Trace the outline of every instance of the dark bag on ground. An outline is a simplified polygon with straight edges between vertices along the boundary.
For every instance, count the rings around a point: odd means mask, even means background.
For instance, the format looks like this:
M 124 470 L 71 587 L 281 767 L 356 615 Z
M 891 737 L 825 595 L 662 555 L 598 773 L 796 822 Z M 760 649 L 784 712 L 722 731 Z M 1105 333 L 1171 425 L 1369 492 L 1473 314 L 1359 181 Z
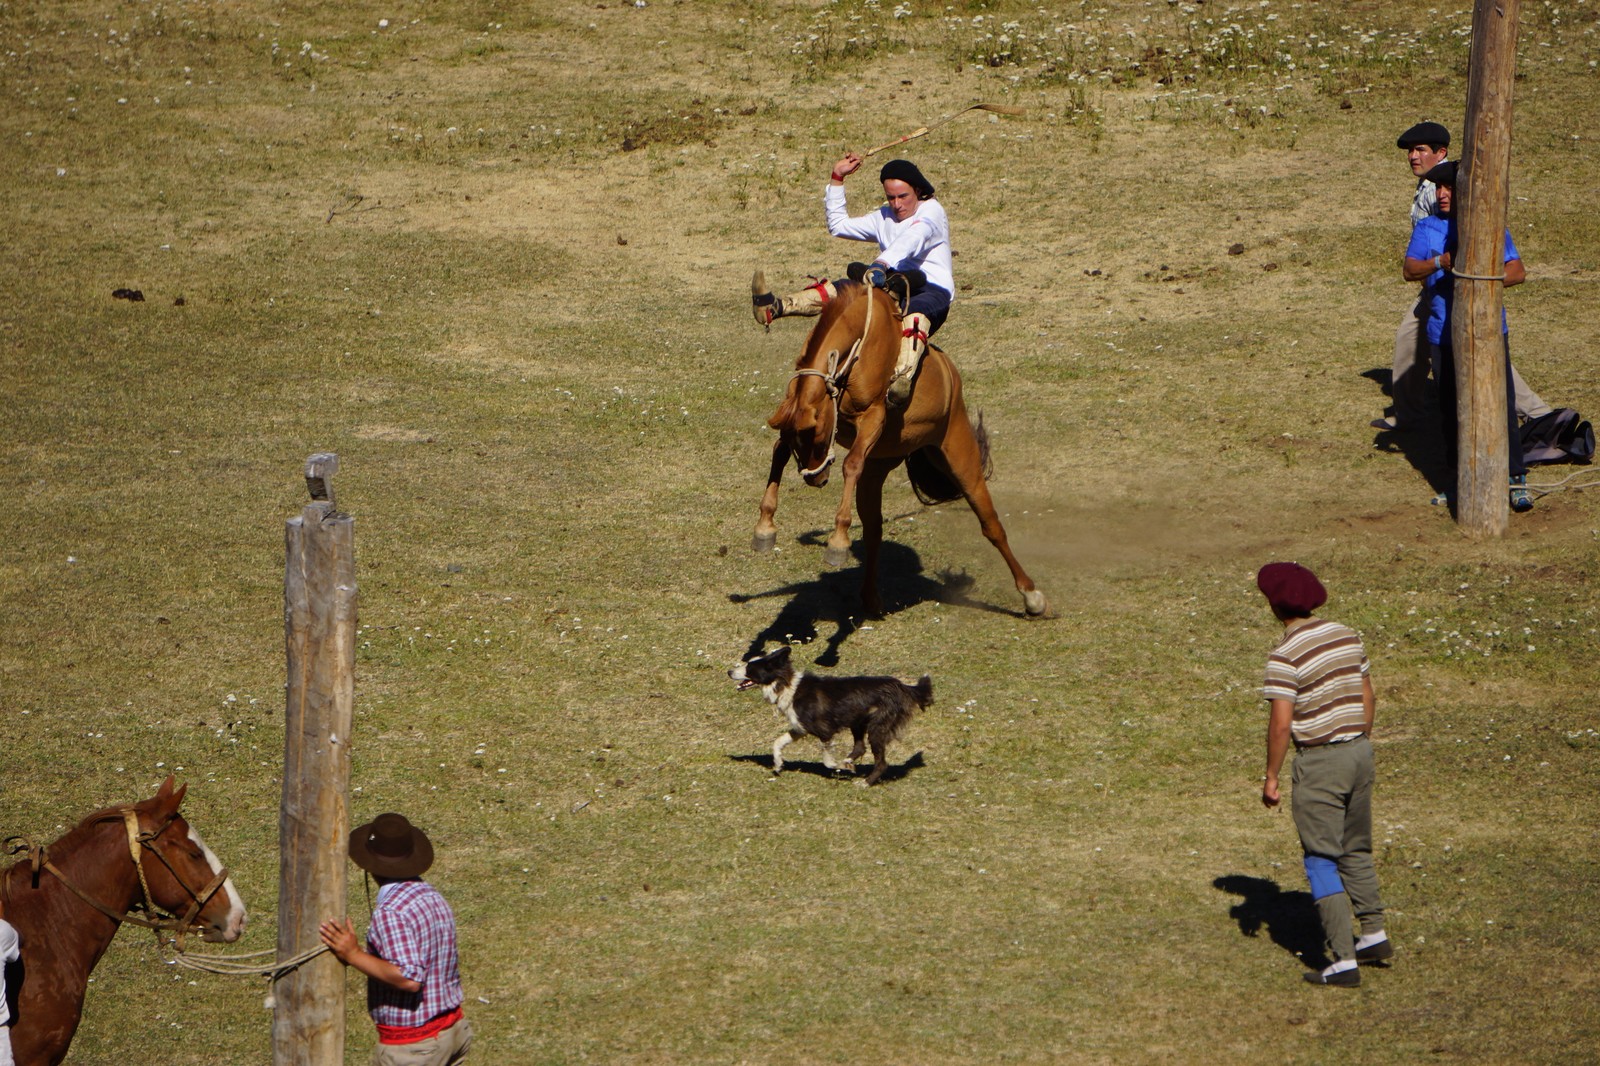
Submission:
M 1524 422 L 1520 428 L 1524 462 L 1528 464 L 1569 462 L 1588 463 L 1595 454 L 1595 435 L 1590 422 L 1582 420 L 1578 412 L 1569 408 L 1560 408 Z

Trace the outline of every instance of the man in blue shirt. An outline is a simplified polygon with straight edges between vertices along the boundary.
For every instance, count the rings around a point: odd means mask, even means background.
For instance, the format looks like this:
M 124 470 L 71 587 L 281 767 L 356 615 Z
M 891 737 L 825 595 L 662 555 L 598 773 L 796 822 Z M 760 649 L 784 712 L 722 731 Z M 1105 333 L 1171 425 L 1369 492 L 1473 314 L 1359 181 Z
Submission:
M 1424 290 L 1408 303 L 1395 337 L 1390 393 L 1393 401 L 1393 415 L 1371 420 L 1372 428 L 1388 431 L 1407 431 L 1419 428 L 1425 417 L 1425 386 L 1429 371 L 1429 349 L 1421 329 L 1428 316 L 1427 294 Z M 1418 180 L 1409 212 L 1412 224 L 1438 212 L 1436 186 L 1424 176 L 1433 168 L 1447 160 L 1450 141 L 1449 129 L 1436 122 L 1425 121 L 1408 128 L 1396 141 L 1396 146 L 1407 152 L 1408 165 Z M 1548 413 L 1553 409 L 1528 386 L 1514 366 L 1510 369 L 1518 418 L 1534 418 Z
M 1453 482 L 1457 463 L 1458 433 L 1455 366 L 1450 320 L 1455 278 L 1451 270 L 1457 242 L 1456 225 L 1453 213 L 1457 166 L 1452 160 L 1435 165 L 1423 178 L 1437 186 L 1438 213 L 1417 220 L 1404 258 L 1403 275 L 1406 280 L 1424 282 L 1423 300 L 1427 305 L 1426 337 L 1432 348 L 1434 374 L 1439 390 L 1447 465 Z M 1533 499 L 1527 488 L 1507 344 L 1505 359 L 1506 411 L 1511 508 L 1519 513 L 1533 509 Z M 1508 229 L 1505 235 L 1503 284 L 1509 288 L 1526 280 L 1525 268 Z M 1448 494 L 1444 494 L 1434 502 L 1448 502 Z M 1502 312 L 1502 333 L 1506 334 L 1506 320 Z

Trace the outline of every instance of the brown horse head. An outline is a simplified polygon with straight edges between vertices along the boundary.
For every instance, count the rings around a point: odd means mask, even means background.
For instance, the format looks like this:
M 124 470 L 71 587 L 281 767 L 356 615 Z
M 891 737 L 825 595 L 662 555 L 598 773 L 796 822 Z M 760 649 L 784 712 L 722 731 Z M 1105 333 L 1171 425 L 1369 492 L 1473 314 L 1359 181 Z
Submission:
M 803 481 L 814 488 L 827 484 L 836 440 L 847 444 L 853 418 L 883 398 L 899 347 L 898 318 L 892 300 L 884 293 L 853 283 L 839 284 L 837 296 L 826 305 L 810 333 L 782 402 L 767 423 L 780 434 L 781 442 L 793 456 Z M 871 311 L 870 336 L 862 337 L 868 326 L 868 307 Z
M 168 777 L 151 799 L 94 812 L 55 842 L 41 848 L 25 843 L 14 849 L 29 856 L 0 872 L 0 898 L 4 899 L 5 917 L 19 932 L 22 980 L 7 991 L 17 998 L 10 1036 L 16 1061 L 22 1066 L 60 1062 L 66 1055 L 80 1019 L 89 975 L 125 920 L 172 931 L 181 924 L 210 941 L 234 941 L 241 935 L 246 918 L 244 906 L 221 864 L 179 812 L 185 792 Z
M 154 797 L 131 807 L 136 814 L 141 855 L 140 866 L 150 897 L 149 904 L 179 918 L 194 912 L 190 922 L 208 942 L 231 942 L 239 939 L 248 916 L 241 898 L 217 857 L 178 811 L 188 785 L 173 789 L 174 777 L 168 776 Z

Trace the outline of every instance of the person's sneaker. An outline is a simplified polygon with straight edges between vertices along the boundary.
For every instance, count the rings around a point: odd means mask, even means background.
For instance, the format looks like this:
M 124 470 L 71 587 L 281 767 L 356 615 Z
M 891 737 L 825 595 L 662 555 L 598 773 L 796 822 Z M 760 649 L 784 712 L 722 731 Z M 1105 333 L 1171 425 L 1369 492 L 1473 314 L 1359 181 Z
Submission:
M 1350 968 L 1330 973 L 1326 970 L 1307 972 L 1302 975 L 1304 980 L 1308 983 L 1319 985 L 1346 987 L 1358 987 L 1361 982 L 1360 972 L 1355 966 Z
M 1448 506 L 1450 502 L 1450 497 L 1448 493 L 1442 492 L 1435 494 L 1430 501 L 1433 506 Z
M 1534 498 L 1526 486 L 1526 475 L 1517 475 L 1510 478 L 1510 504 L 1512 511 L 1519 513 L 1525 513 L 1532 510 L 1534 506 Z
M 1393 432 L 1406 432 L 1412 428 L 1410 424 L 1402 424 L 1392 417 L 1378 417 L 1369 423 L 1372 428 L 1382 431 Z
M 1395 952 L 1392 942 L 1386 938 L 1364 947 L 1357 947 L 1355 954 L 1356 959 L 1359 964 L 1367 964 L 1383 962 L 1393 957 Z

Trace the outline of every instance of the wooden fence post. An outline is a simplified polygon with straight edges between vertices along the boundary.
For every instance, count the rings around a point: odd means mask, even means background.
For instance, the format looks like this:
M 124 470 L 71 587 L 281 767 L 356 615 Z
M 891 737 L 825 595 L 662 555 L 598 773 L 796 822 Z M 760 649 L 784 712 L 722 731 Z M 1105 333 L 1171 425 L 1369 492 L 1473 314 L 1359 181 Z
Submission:
M 1465 136 L 1454 206 L 1457 239 L 1451 333 L 1456 359 L 1458 431 L 1457 522 L 1471 536 L 1500 536 L 1509 525 L 1508 464 L 1504 337 L 1502 331 L 1503 281 L 1487 280 L 1504 275 L 1504 240 L 1508 202 L 1513 86 L 1516 56 L 1518 0 L 1476 0 L 1473 19 Z
M 280 876 L 278 914 L 278 958 L 290 958 L 318 945 L 320 921 L 347 914 L 348 792 L 353 701 L 356 604 L 353 519 L 335 510 L 331 480 L 338 467 L 337 455 L 321 453 L 308 457 L 304 476 L 313 501 L 286 524 L 285 627 L 287 669 L 285 743 L 280 830 Z M 345 1059 L 345 972 L 333 954 L 322 954 L 278 979 L 274 991 L 273 1066 L 341 1066 Z

